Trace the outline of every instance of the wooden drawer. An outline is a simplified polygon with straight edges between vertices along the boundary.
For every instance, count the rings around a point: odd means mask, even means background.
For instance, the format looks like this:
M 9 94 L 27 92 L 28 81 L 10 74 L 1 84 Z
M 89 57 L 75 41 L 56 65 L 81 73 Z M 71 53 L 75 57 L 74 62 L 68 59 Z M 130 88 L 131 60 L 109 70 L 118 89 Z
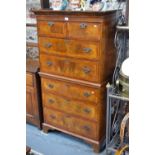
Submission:
M 69 77 L 78 79 L 85 80 L 93 82 L 100 82 L 100 78 L 99 67 L 100 66 L 98 62 L 94 62 L 83 60 L 84 61 L 79 60 L 71 59 L 63 57 L 51 56 L 43 54 L 40 54 L 40 67 L 42 72 L 48 73 Z
M 56 37 L 66 37 L 66 24 L 65 22 L 45 21 L 38 21 L 38 31 L 39 35 L 43 36 Z
M 63 56 L 68 56 L 78 58 L 95 59 L 99 58 L 99 44 L 95 42 L 85 41 L 68 40 L 66 39 L 59 39 L 51 38 L 41 37 L 39 38 L 39 42 L 40 52 L 42 53 L 55 54 Z
M 34 85 L 33 76 L 32 74 L 26 73 L 26 85 L 33 86 Z
M 63 96 L 59 96 L 52 94 L 48 94 L 50 93 L 43 92 L 43 104 L 45 107 L 52 108 L 63 111 L 63 112 L 67 112 L 67 113 L 76 115 L 77 116 L 81 117 L 81 116 L 91 120 L 98 121 L 99 119 L 98 112 L 97 107 L 98 109 L 98 106 L 94 106 L 94 105 L 87 102 L 83 102 L 67 98 L 61 97 Z
M 76 133 L 83 136 L 95 139 L 97 138 L 97 125 L 94 123 L 80 119 L 64 113 L 49 109 L 44 107 L 44 117 L 45 123 L 64 129 L 71 132 Z
M 33 117 L 35 109 L 33 108 L 35 108 L 34 104 L 35 100 L 35 92 L 33 87 L 31 87 L 27 86 L 26 89 L 26 114 L 29 116 Z
M 102 89 L 98 88 L 96 88 L 85 86 L 78 84 L 68 83 L 70 82 L 65 81 L 65 82 L 63 81 L 51 79 L 47 79 L 42 77 L 41 79 L 42 89 L 43 91 L 47 91 L 51 93 L 53 93 L 67 97 L 69 97 L 71 99 L 79 100 L 84 101 L 96 103 L 100 103 L 101 101 L 101 94 L 103 97 L 103 94 Z
M 88 40 L 99 40 L 101 39 L 102 31 L 102 25 L 99 23 L 91 23 L 83 22 L 85 23 L 81 22 L 71 22 L 67 23 L 67 25 L 69 38 L 81 39 Z

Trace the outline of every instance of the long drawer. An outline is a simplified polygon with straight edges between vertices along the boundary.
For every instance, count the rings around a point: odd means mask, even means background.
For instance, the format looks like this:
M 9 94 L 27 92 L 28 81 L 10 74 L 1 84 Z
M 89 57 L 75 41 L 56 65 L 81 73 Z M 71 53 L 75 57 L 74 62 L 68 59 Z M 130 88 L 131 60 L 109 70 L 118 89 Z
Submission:
M 99 47 L 99 43 L 96 42 L 86 41 L 71 40 L 67 39 L 59 39 L 53 38 L 41 37 L 39 38 L 39 42 L 40 52 L 43 53 L 52 54 L 56 54 L 62 56 L 66 56 L 78 58 L 94 59 L 98 59 L 100 58 Z
M 42 88 L 43 91 L 47 91 L 51 93 L 53 93 L 70 98 L 71 99 L 79 100 L 84 101 L 96 103 L 100 103 L 102 99 L 101 100 L 101 96 L 103 96 L 103 88 L 97 88 L 85 86 L 78 84 L 72 83 L 65 81 L 52 79 L 44 78 L 42 76 L 41 80 Z
M 78 79 L 82 80 L 86 80 L 92 82 L 100 82 L 100 66 L 99 62 L 93 62 L 84 60 L 84 61 L 69 58 L 53 56 L 52 55 L 40 54 L 40 68 L 41 72 L 45 72 L 46 73 L 59 75 L 69 77 Z
M 52 94 L 48 94 L 50 93 L 43 92 L 42 94 L 43 100 L 43 104 L 45 107 L 52 108 L 63 111 L 64 112 L 75 115 L 81 117 L 81 116 L 88 119 L 92 120 L 97 121 L 99 120 L 98 111 L 99 106 L 93 105 L 92 103 L 84 102 L 79 101 L 71 99 L 65 97 L 59 96 Z
M 44 107 L 44 119 L 45 123 L 49 124 L 56 127 L 61 128 L 66 130 L 80 135 L 83 136 L 94 139 L 97 139 L 98 134 L 97 136 L 98 131 L 97 124 L 95 123 L 83 120 L 76 117 L 74 117 L 71 115 L 54 110 L 49 109 Z

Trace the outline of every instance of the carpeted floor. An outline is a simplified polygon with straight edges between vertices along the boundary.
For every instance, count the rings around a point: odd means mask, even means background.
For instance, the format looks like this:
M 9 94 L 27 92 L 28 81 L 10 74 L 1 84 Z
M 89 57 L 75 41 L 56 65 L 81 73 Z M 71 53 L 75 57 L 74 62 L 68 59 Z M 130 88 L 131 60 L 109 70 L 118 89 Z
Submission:
M 93 152 L 93 151 L 90 145 L 77 138 L 70 136 L 61 132 L 50 132 L 47 134 L 39 130 L 37 127 L 27 124 L 26 127 L 26 145 L 30 146 L 32 150 L 33 154 L 31 155 L 105 155 L 105 151 L 102 151 L 102 152 L 98 154 Z

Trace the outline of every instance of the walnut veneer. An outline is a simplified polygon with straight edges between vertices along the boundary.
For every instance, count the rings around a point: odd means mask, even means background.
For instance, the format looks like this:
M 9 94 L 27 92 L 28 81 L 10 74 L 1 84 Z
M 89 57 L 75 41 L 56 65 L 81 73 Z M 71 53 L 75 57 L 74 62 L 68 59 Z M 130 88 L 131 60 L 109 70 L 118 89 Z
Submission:
M 101 143 L 105 140 L 105 131 L 106 125 L 105 121 L 106 113 L 106 94 L 105 89 L 106 82 L 110 80 L 112 75 L 115 64 L 114 34 L 115 31 L 116 11 L 100 12 L 79 12 L 63 11 L 41 10 L 34 10 L 37 18 L 38 35 L 40 56 L 40 70 L 42 94 L 43 110 L 44 119 L 43 130 L 46 132 L 51 129 L 55 129 L 80 138 L 91 144 L 96 152 L 99 152 Z

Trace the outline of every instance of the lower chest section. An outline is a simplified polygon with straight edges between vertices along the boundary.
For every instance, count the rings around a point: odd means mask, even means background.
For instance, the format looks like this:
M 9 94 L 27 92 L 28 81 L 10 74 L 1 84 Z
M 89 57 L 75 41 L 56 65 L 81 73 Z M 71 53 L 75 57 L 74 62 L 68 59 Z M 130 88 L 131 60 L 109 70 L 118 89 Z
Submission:
M 96 140 L 100 138 L 100 131 L 102 127 L 101 126 L 103 125 L 102 118 L 105 114 L 104 98 L 102 92 L 103 94 L 103 89 L 101 88 L 97 88 L 90 86 L 86 86 L 79 84 L 72 83 L 68 81 L 54 80 L 56 79 L 42 77 L 41 79 L 42 85 L 42 98 L 43 104 L 44 122 L 49 125 L 65 130 L 74 134 L 77 134 L 84 137 L 89 138 Z

